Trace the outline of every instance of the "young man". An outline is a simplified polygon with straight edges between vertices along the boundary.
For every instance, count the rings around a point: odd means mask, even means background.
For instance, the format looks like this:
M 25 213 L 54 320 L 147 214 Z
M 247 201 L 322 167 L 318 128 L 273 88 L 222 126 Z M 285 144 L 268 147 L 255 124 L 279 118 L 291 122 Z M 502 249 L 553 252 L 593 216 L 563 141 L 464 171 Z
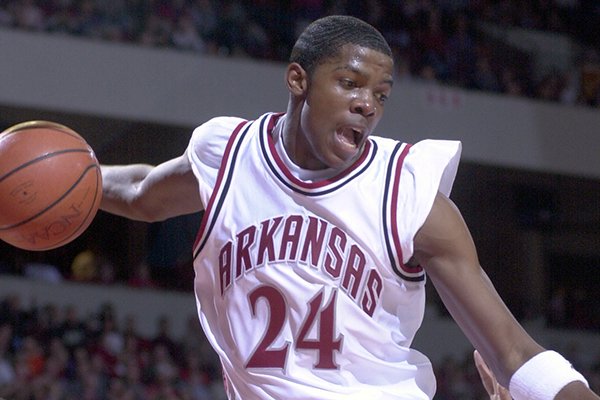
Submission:
M 205 211 L 194 250 L 195 290 L 200 321 L 206 334 L 221 359 L 228 392 L 233 399 L 431 399 L 435 393 L 435 379 L 428 359 L 409 347 L 423 317 L 425 273 L 429 276 L 454 318 L 504 386 L 510 386 L 514 398 L 598 399 L 565 359 L 555 353 L 544 351 L 516 322 L 481 269 L 471 237 L 460 214 L 448 197 L 458 164 L 460 143 L 427 140 L 411 145 L 371 135 L 380 119 L 393 84 L 392 52 L 382 36 L 371 26 L 352 17 L 332 16 L 315 21 L 302 34 L 293 48 L 285 79 L 290 95 L 285 114 L 267 113 L 252 121 L 229 117 L 214 118 L 195 130 L 185 154 L 155 167 L 147 165 L 103 166 L 104 191 L 103 210 L 142 221 L 155 221 L 201 210 Z

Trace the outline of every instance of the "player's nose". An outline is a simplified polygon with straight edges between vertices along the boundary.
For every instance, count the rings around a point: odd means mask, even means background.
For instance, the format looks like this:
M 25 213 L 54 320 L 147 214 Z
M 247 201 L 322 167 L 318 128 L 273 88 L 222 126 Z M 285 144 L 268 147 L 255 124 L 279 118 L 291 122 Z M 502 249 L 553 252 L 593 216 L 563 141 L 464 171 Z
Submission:
M 354 113 L 360 114 L 365 117 L 369 117 L 375 114 L 376 108 L 375 104 L 375 99 L 366 91 L 360 91 L 353 99 L 351 105 L 351 111 Z

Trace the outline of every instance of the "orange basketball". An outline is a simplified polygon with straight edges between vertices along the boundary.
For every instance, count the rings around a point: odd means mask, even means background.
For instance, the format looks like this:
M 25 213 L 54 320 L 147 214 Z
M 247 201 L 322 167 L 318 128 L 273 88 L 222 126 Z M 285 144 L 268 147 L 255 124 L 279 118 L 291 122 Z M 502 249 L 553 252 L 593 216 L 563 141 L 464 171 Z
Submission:
M 0 239 L 22 249 L 38 251 L 56 248 L 71 242 L 86 230 L 96 215 L 102 195 L 102 179 L 99 163 L 92 149 L 82 137 L 70 128 L 56 123 L 45 121 L 30 121 L 12 126 L 0 134 Z

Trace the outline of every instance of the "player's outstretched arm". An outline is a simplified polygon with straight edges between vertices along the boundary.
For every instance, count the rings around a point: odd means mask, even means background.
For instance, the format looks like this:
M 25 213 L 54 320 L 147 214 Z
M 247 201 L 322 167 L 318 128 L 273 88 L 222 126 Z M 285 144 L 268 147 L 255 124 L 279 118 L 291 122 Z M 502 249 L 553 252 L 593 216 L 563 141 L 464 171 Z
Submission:
M 415 237 L 414 246 L 414 261 L 419 263 L 426 271 L 448 310 L 467 337 L 484 358 L 501 385 L 513 391 L 514 385 L 510 386 L 512 376 L 517 370 L 524 371 L 521 367 L 526 363 L 545 350 L 526 333 L 507 308 L 480 265 L 475 247 L 468 229 L 455 205 L 444 194 L 438 194 L 428 218 Z M 573 382 L 563 387 L 554 399 L 600 399 L 581 382 Z M 549 376 L 548 368 L 557 369 L 556 365 L 548 366 L 546 360 L 539 362 L 528 363 L 528 372 L 525 377 L 525 387 L 529 386 L 529 382 L 539 382 L 536 377 Z M 565 368 L 563 363 L 563 376 L 569 376 L 571 372 L 570 367 Z M 530 371 L 539 372 L 532 377 Z M 517 399 L 516 393 L 510 393 Z
M 103 182 L 103 196 L 101 206 L 102 210 L 131 219 L 150 222 L 163 220 L 172 217 L 201 211 L 203 207 L 199 195 L 197 181 L 193 174 L 190 163 L 185 154 L 155 166 L 141 164 L 101 166 Z

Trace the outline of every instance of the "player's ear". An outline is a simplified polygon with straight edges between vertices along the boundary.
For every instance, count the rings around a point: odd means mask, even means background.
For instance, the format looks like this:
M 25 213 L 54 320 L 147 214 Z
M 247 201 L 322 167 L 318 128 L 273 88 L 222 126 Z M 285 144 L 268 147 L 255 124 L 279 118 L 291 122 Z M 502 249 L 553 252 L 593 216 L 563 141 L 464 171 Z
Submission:
M 297 63 L 293 62 L 288 65 L 285 76 L 286 84 L 290 93 L 296 96 L 300 96 L 304 95 L 308 87 L 308 77 L 306 71 Z

